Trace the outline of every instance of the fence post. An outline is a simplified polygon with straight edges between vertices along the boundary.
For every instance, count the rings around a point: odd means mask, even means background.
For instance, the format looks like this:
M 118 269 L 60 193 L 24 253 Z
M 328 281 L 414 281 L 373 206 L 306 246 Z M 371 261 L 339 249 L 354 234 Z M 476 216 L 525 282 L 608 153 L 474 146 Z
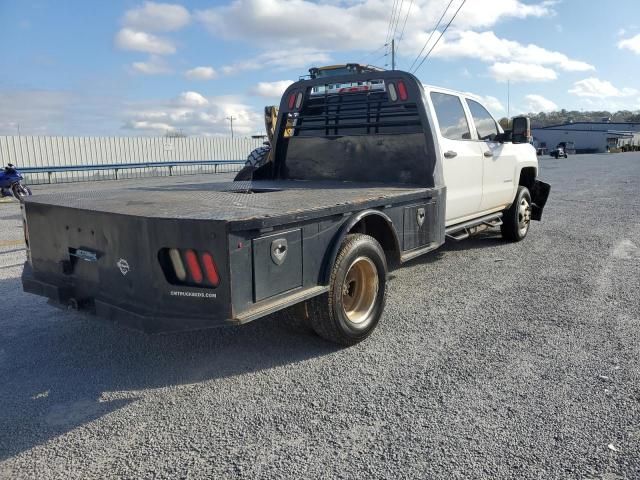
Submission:
M 52 172 L 48 171 L 50 172 L 47 172 L 48 176 L 48 183 L 51 184 L 51 176 Z
M 171 165 L 169 165 L 169 176 L 172 176 L 172 170 L 173 166 Z
M 118 180 L 118 169 L 116 169 L 118 168 L 114 169 L 115 173 L 115 179 Z

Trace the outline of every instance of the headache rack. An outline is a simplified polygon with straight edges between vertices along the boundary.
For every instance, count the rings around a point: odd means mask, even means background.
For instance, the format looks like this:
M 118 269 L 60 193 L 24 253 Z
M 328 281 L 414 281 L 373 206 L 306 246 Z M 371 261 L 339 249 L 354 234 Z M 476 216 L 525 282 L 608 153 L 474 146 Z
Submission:
M 288 113 L 288 119 L 287 126 L 291 128 L 294 136 L 328 136 L 361 135 L 398 133 L 418 133 L 422 132 L 420 116 L 415 102 L 400 101 L 397 96 L 395 101 L 390 98 L 386 88 L 371 90 L 363 88 L 358 91 L 351 90 L 344 93 L 330 93 L 327 84 L 323 94 L 311 94 L 307 91 L 304 104 L 299 112 Z

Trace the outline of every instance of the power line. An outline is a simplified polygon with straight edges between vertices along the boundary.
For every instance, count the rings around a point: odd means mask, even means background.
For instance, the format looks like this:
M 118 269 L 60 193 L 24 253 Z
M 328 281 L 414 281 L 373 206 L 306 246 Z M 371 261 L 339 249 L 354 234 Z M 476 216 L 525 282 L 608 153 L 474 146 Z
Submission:
M 401 31 L 401 33 L 399 37 L 399 41 L 401 41 L 403 39 L 404 33 L 406 26 L 409 14 L 411 10 L 414 0 L 411 0 L 411 2 L 407 11 L 404 22 L 403 27 Z
M 414 0 L 411 0 L 411 2 L 409 5 L 404 21 L 400 36 L 396 45 L 396 53 L 397 53 L 399 49 L 399 45 L 403 38 L 407 22 Z
M 387 47 L 387 44 L 385 43 L 376 49 L 371 51 L 370 51 L 363 56 L 362 59 L 361 63 L 364 63 L 364 60 L 371 56 L 375 54 L 386 47 Z M 381 57 L 377 57 L 376 59 L 379 58 Z M 383 54 L 386 55 L 386 54 L 387 53 Z
M 395 24 L 395 18 L 397 10 L 398 2 L 398 0 L 394 0 L 393 6 L 392 7 L 391 16 L 389 20 L 389 23 L 387 31 L 385 43 L 390 44 L 390 41 L 392 37 L 394 22 Z M 388 53 L 388 48 L 387 51 Z
M 401 0 L 400 6 L 396 16 L 395 24 L 392 36 L 392 39 L 394 39 L 397 31 L 397 29 L 402 11 L 404 0 Z
M 417 71 L 428 57 L 445 33 L 456 17 L 459 12 L 466 2 L 466 0 L 463 0 L 462 2 L 456 11 L 453 16 L 445 27 L 440 35 L 436 41 L 427 53 L 421 62 L 416 68 L 413 73 L 417 72 Z
M 419 53 L 409 68 L 409 72 L 418 60 L 426 48 L 434 33 L 437 29 L 450 7 L 454 0 L 450 0 L 447 6 L 443 12 L 440 18 L 432 30 L 427 40 Z

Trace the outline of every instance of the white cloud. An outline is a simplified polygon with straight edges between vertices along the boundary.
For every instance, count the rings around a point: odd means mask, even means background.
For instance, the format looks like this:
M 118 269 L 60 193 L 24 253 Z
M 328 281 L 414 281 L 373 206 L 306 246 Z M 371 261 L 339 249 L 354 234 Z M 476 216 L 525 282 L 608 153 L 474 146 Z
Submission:
M 365 0 L 354 2 L 314 2 L 307 0 L 236 0 L 228 4 L 196 12 L 195 16 L 213 35 L 227 39 L 237 39 L 262 46 L 280 48 L 284 45 L 302 45 L 317 49 L 347 50 L 359 48 L 368 50 L 386 41 L 391 1 Z M 535 4 L 523 3 L 518 0 L 468 1 L 455 20 L 455 28 L 484 28 L 492 26 L 506 18 L 544 17 L 552 14 L 552 2 L 545 1 Z M 411 14 L 407 22 L 405 39 L 416 33 L 430 30 L 447 4 L 447 0 L 416 0 L 412 5 Z M 456 0 L 451 7 L 451 13 L 460 5 L 461 0 Z
M 233 96 L 205 97 L 196 92 L 184 92 L 174 99 L 162 101 L 148 101 L 131 103 L 125 114 L 126 120 L 122 128 L 140 134 L 158 135 L 170 131 L 181 131 L 188 135 L 219 136 L 226 136 L 230 134 L 228 116 L 234 116 L 234 131 L 237 135 L 246 136 L 260 131 L 264 128 L 262 115 L 243 102 L 241 98 Z
M 19 127 L 21 135 L 113 135 L 118 129 L 121 122 L 120 111 L 123 103 L 121 98 L 99 95 L 94 91 L 84 92 L 80 91 L 46 90 L 6 90 L 0 92 L 0 135 L 17 135 Z
M 435 57 L 448 58 L 472 58 L 482 60 L 487 62 L 504 61 L 551 66 L 567 71 L 588 71 L 596 69 L 591 65 L 582 61 L 571 59 L 560 52 L 548 50 L 533 44 L 524 45 L 516 41 L 500 38 L 492 31 L 477 32 L 473 31 L 460 31 L 448 38 L 443 37 L 431 54 Z M 429 34 L 423 33 L 422 45 L 426 40 Z M 434 43 L 437 36 L 430 41 Z
M 217 77 L 217 73 L 212 67 L 208 66 L 200 66 L 186 71 L 185 74 L 186 77 L 192 80 L 209 80 L 213 79 Z
M 122 49 L 143 52 L 160 55 L 175 53 L 176 49 L 172 42 L 154 35 L 140 31 L 135 31 L 128 28 L 122 28 L 116 35 L 115 40 L 116 46 Z
M 559 109 L 557 104 L 550 100 L 540 95 L 534 94 L 529 94 L 525 96 L 527 103 L 527 107 L 529 112 L 544 112 L 555 111 Z
M 502 104 L 496 97 L 490 96 L 479 96 L 480 102 L 490 110 L 494 112 L 505 112 L 506 110 Z
M 640 93 L 637 89 L 626 87 L 621 89 L 614 86 L 611 82 L 592 77 L 575 82 L 573 88 L 568 92 L 580 97 L 597 97 L 601 98 L 606 97 L 628 97 L 640 94 Z
M 191 107 L 199 107 L 204 106 L 209 104 L 208 100 L 198 92 L 190 91 L 181 93 L 175 100 L 175 103 L 180 106 Z
M 621 40 L 618 44 L 618 48 L 623 49 L 627 49 L 635 53 L 640 55 L 640 33 L 630 38 Z
M 167 64 L 162 58 L 155 55 L 153 55 L 145 62 L 134 62 L 131 66 L 134 72 L 146 75 L 158 75 L 171 73 L 171 69 Z
M 267 82 L 260 82 L 249 90 L 251 94 L 257 96 L 273 98 L 278 98 L 282 96 L 287 87 L 294 82 L 290 80 L 279 80 L 281 81 Z
M 122 21 L 124 25 L 138 31 L 161 31 L 165 32 L 178 30 L 187 25 L 190 21 L 190 14 L 187 9 L 180 5 L 147 1 L 140 7 L 126 11 Z
M 540 65 L 531 64 L 516 62 L 510 62 L 506 63 L 498 62 L 490 66 L 489 70 L 494 79 L 499 82 L 506 82 L 509 80 L 513 82 L 535 82 L 555 80 L 557 76 L 554 70 Z
M 264 69 L 270 70 L 285 69 L 300 69 L 313 64 L 325 64 L 332 59 L 327 52 L 306 48 L 294 48 L 289 50 L 275 50 L 267 52 L 250 59 L 237 62 L 233 64 L 223 66 L 221 70 L 225 75 L 234 74 L 245 71 Z

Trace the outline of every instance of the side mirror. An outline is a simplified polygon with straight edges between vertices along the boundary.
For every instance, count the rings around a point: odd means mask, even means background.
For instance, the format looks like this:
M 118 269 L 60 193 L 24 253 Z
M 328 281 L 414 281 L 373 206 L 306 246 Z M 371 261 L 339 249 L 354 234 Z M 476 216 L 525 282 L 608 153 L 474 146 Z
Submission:
M 527 117 L 521 116 L 523 117 L 514 117 L 512 120 L 512 143 L 528 143 L 531 136 L 530 119 Z

